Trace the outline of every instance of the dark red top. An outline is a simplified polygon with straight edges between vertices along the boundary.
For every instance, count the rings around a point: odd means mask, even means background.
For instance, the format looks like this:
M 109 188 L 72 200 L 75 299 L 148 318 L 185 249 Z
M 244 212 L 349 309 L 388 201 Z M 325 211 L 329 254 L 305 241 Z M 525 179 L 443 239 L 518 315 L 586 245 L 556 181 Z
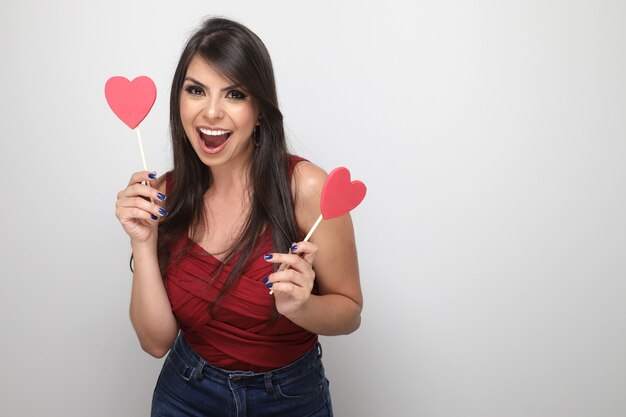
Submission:
M 225 264 L 217 278 L 211 279 L 222 263 L 185 235 L 173 247 L 172 260 L 166 271 L 166 288 L 173 312 L 179 322 L 185 338 L 194 351 L 210 363 L 223 369 L 234 370 L 268 371 L 287 365 L 302 356 L 316 345 L 318 336 L 300 327 L 281 315 L 275 320 L 270 320 L 275 300 L 262 280 L 273 272 L 273 264 L 264 260 L 263 255 L 275 251 L 272 247 L 271 231 L 267 231 L 261 238 L 251 257 L 251 263 L 229 291 L 219 302 L 211 316 L 209 303 L 215 299 L 230 273 L 234 259 Z M 180 261 L 175 254 L 187 245 L 191 245 L 188 253 Z M 290 156 L 290 174 L 302 158 Z M 166 187 L 172 186 L 169 180 Z

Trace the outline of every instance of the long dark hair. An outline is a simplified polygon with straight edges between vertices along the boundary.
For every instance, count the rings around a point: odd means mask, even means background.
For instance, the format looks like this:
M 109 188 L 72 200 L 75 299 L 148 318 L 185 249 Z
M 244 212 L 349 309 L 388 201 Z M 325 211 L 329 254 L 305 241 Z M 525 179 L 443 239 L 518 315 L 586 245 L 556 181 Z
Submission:
M 289 170 L 289 158 L 283 124 L 283 117 L 278 105 L 274 75 L 270 56 L 263 42 L 250 30 L 237 22 L 222 18 L 210 18 L 192 35 L 182 53 L 173 78 L 170 100 L 170 123 L 173 157 L 172 183 L 166 203 L 169 214 L 160 224 L 157 248 L 161 272 L 165 280 L 168 265 L 176 255 L 171 253 L 171 247 L 187 233 L 196 242 L 207 231 L 204 214 L 204 195 L 213 182 L 210 170 L 198 157 L 185 135 L 180 115 L 180 97 L 185 76 L 192 57 L 197 54 L 206 60 L 222 75 L 229 80 L 240 84 L 257 102 L 261 118 L 255 134 L 259 146 L 255 147 L 250 163 L 251 209 L 248 220 L 236 242 L 227 253 L 225 262 L 236 257 L 233 267 L 221 292 L 213 303 L 212 308 L 229 291 L 248 264 L 253 250 L 267 227 L 271 230 L 274 250 L 283 252 L 287 250 L 291 243 L 302 238 L 302 232 L 298 229 L 294 213 Z

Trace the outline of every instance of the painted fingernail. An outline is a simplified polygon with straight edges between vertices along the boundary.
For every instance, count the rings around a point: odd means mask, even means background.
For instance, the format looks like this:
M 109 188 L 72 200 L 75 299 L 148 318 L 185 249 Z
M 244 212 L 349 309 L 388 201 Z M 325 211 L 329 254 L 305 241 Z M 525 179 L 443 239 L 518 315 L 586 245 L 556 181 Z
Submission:
M 294 246 L 291 246 L 290 250 L 291 252 L 295 252 L 298 248 L 298 246 L 296 245 L 292 245 Z
M 267 288 L 272 288 L 273 284 L 274 283 L 270 283 L 266 284 Z
M 263 279 L 262 281 L 265 285 L 269 280 L 269 277 L 267 277 Z
M 164 201 L 166 198 L 167 197 L 163 194 L 159 192 L 157 194 L 157 198 L 162 201 Z
M 158 217 L 153 214 L 151 214 L 151 219 L 154 220 L 158 220 Z
M 264 257 L 265 260 L 271 260 L 273 257 L 273 255 L 271 254 L 265 254 Z
M 148 178 L 152 179 L 156 179 L 157 178 L 156 174 L 152 173 L 149 173 L 148 176 Z
M 159 213 L 164 216 L 167 216 L 168 215 L 168 211 L 161 207 L 160 209 L 159 207 Z

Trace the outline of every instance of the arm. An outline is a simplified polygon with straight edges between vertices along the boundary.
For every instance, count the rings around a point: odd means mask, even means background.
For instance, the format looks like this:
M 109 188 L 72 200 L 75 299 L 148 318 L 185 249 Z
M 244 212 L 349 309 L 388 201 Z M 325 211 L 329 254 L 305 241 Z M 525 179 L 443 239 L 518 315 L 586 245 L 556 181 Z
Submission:
M 130 307 L 130 318 L 142 348 L 148 353 L 156 357 L 161 357 L 165 355 L 173 343 L 178 333 L 178 326 L 172 311 L 165 289 L 159 267 L 157 253 L 158 219 L 164 215 L 159 210 L 161 206 L 157 193 L 164 193 L 165 181 L 150 181 L 151 188 L 140 183 L 148 179 L 147 172 L 140 172 L 133 175 L 128 187 L 119 193 L 116 208 L 116 215 L 127 233 L 130 237 L 134 260 L 134 271 Z M 145 198 L 153 200 L 148 202 Z
M 323 335 L 349 334 L 359 328 L 363 301 L 360 284 L 354 232 L 350 216 L 348 214 L 338 218 L 322 221 L 308 242 L 300 242 L 295 245 L 299 248 L 292 254 L 275 254 L 270 262 L 285 263 L 291 267 L 287 270 L 277 272 L 270 277 L 279 311 L 296 324 L 312 332 Z M 300 162 L 294 172 L 295 192 L 295 212 L 299 227 L 306 233 L 311 227 L 320 215 L 320 197 L 326 174 L 319 168 L 307 162 Z M 318 284 L 318 295 L 310 294 L 314 281 Z

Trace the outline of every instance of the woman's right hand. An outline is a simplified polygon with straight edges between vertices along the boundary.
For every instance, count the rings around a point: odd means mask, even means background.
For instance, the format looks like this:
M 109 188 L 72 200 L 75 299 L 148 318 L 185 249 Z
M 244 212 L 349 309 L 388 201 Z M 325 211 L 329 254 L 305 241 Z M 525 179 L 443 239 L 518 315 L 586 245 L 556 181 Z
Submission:
M 155 174 L 144 171 L 140 171 L 133 174 L 126 188 L 117 194 L 116 209 L 116 216 L 131 239 L 137 242 L 146 242 L 150 240 L 156 241 L 159 219 L 167 215 L 167 211 L 162 206 L 166 196 L 158 190 Z M 145 181 L 148 185 L 141 183 Z

